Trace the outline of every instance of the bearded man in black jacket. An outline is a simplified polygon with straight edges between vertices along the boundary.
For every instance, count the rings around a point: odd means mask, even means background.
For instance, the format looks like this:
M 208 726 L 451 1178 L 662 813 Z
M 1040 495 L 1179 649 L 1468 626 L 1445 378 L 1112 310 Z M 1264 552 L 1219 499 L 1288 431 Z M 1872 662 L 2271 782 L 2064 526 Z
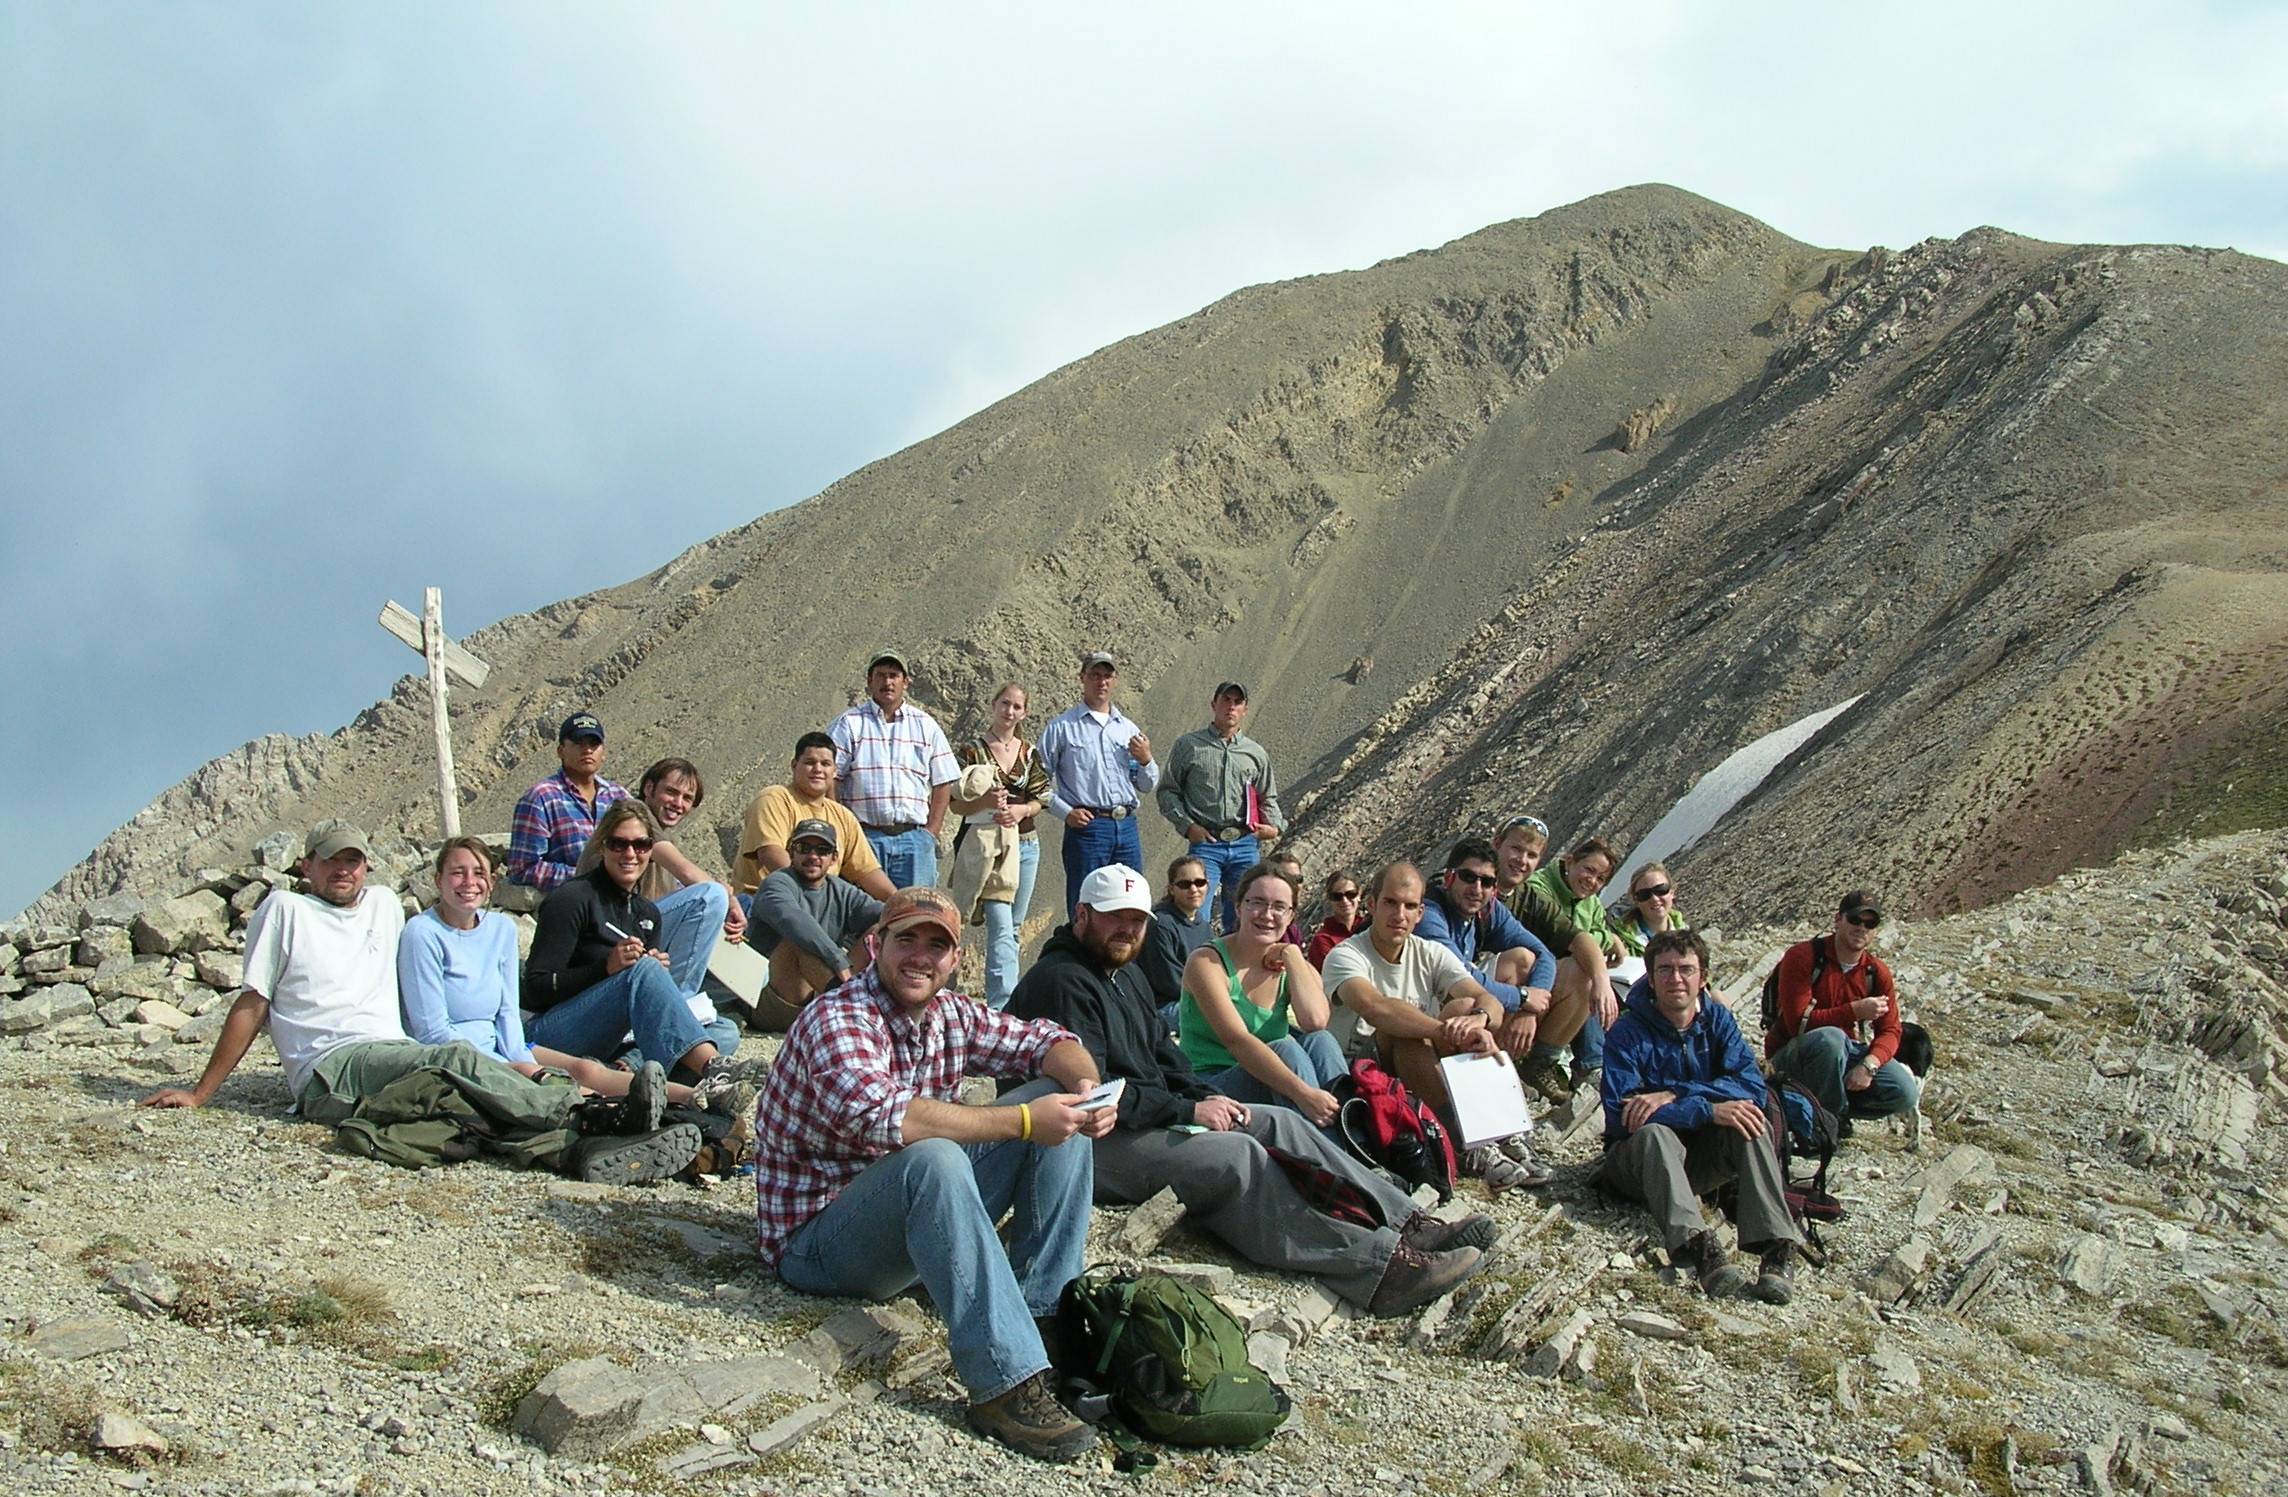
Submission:
M 1096 1199 L 1131 1205 L 1171 1187 L 1194 1220 L 1249 1260 L 1265 1266 L 1320 1275 L 1331 1292 L 1379 1317 L 1404 1314 L 1442 1296 L 1475 1272 L 1496 1235 L 1493 1220 L 1480 1214 L 1448 1222 L 1417 1211 L 1406 1193 L 1332 1144 L 1297 1112 L 1278 1106 L 1249 1107 L 1200 1083 L 1159 1017 L 1146 981 L 1133 966 L 1150 922 L 1150 889 L 1137 871 L 1116 863 L 1093 871 L 1082 883 L 1073 920 L 1056 931 L 1012 995 L 1011 1016 L 1052 1020 L 1078 1035 L 1107 1080 L 1123 1080 L 1115 1129 L 1095 1143 Z

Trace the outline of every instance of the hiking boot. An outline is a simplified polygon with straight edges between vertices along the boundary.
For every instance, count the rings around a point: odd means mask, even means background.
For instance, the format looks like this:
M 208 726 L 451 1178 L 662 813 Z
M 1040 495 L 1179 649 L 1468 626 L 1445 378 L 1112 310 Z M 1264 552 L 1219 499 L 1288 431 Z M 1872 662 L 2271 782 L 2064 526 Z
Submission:
M 577 1105 L 570 1120 L 579 1133 L 589 1138 L 640 1135 L 658 1131 L 667 1101 L 665 1071 L 657 1062 L 646 1062 L 631 1075 L 628 1091 L 622 1097 L 593 1097 Z
M 1449 1221 L 1417 1210 L 1401 1228 L 1401 1242 L 1424 1253 L 1435 1253 L 1458 1247 L 1471 1247 L 1483 1252 L 1491 1249 L 1498 1237 L 1498 1228 L 1492 1217 L 1484 1214 L 1471 1214 Z
M 1518 1183 L 1528 1186 L 1546 1185 L 1554 1178 L 1553 1172 L 1532 1147 L 1528 1134 L 1516 1134 L 1498 1142 L 1497 1147 L 1504 1156 L 1524 1169 L 1528 1177 Z
M 1792 1299 L 1793 1287 L 1791 1270 L 1796 1256 L 1795 1244 L 1787 1242 L 1776 1242 L 1765 1248 L 1761 1255 L 1758 1277 L 1748 1291 L 1753 1298 L 1769 1304 L 1785 1305 Z
M 971 1427 L 1032 1458 L 1051 1463 L 1069 1463 L 1097 1447 L 1097 1433 L 1069 1413 L 1054 1397 L 1046 1374 L 1035 1374 L 998 1397 L 968 1406 L 966 1418 Z
M 1515 1186 L 1546 1183 L 1546 1172 L 1537 1180 L 1533 1171 L 1511 1158 L 1495 1144 L 1484 1144 L 1469 1150 L 1463 1161 L 1463 1172 L 1482 1178 L 1489 1191 L 1497 1193 Z
M 1730 1256 L 1713 1230 L 1704 1229 L 1687 1240 L 1671 1259 L 1677 1266 L 1694 1273 L 1704 1293 L 1711 1298 L 1727 1297 L 1739 1293 L 1747 1282 L 1744 1274 L 1730 1262 Z
M 679 1124 L 640 1134 L 591 1136 L 582 1139 L 570 1152 L 563 1172 L 579 1180 L 598 1183 L 639 1184 L 671 1177 L 692 1163 L 703 1143 L 699 1128 L 689 1124 Z
M 1463 1246 L 1433 1253 L 1401 1242 L 1389 1259 L 1384 1274 L 1366 1308 L 1370 1316 L 1391 1317 L 1405 1314 L 1440 1298 L 1472 1275 L 1484 1261 L 1484 1254 L 1475 1247 Z
M 1563 1063 L 1556 1055 L 1534 1051 L 1517 1063 L 1520 1079 L 1528 1087 L 1538 1092 L 1550 1103 L 1562 1105 L 1569 1101 L 1575 1089 Z

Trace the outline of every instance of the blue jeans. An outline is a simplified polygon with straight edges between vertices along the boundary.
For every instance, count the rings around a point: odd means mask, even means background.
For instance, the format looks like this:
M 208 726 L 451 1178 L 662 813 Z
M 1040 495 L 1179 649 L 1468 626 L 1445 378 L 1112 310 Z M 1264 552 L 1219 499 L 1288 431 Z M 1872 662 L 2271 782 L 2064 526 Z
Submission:
M 1593 1005 L 1581 1028 L 1573 1039 L 1571 1048 L 1574 1059 L 1573 1073 L 1577 1075 L 1590 1070 L 1601 1070 L 1604 1050 L 1605 1030 Z
M 778 1270 L 781 1280 L 799 1292 L 883 1300 L 921 1281 L 948 1328 L 950 1360 L 974 1402 L 995 1398 L 1050 1365 L 1033 1320 L 1054 1314 L 1063 1289 L 1081 1271 L 1094 1193 L 1093 1151 L 1089 1140 L 1076 1136 L 1055 1147 L 1014 1142 L 962 1145 L 943 1139 L 922 1140 L 882 1157 L 847 1184 L 828 1206 L 788 1239 Z M 1054 1082 L 1038 1081 L 1002 1096 L 1003 1106 L 1057 1091 Z M 1001 1214 L 1015 1208 L 1006 1252 L 994 1226 Z
M 709 962 L 722 933 L 729 906 L 729 891 L 722 884 L 704 882 L 678 889 L 655 901 L 661 917 L 660 946 L 670 957 L 670 974 L 679 990 L 688 997 L 697 995 L 703 986 Z
M 1801 1033 L 1770 1059 L 1772 1073 L 1800 1083 L 1836 1116 L 1875 1118 L 1911 1111 L 1919 1102 L 1919 1081 L 1907 1067 L 1894 1059 L 1878 1069 L 1869 1088 L 1851 1093 L 1845 1084 L 1846 1073 L 1871 1047 L 1853 1040 L 1843 1029 L 1827 1026 Z
M 1078 829 L 1067 827 L 1063 834 L 1062 855 L 1068 921 L 1076 910 L 1081 883 L 1093 869 L 1117 863 L 1142 871 L 1141 843 L 1135 813 L 1122 818 L 1096 817 L 1087 827 Z
M 1220 910 L 1219 933 L 1236 930 L 1236 910 L 1233 891 L 1238 877 L 1260 860 L 1260 845 L 1257 836 L 1250 835 L 1228 843 L 1211 840 L 1190 844 L 1189 853 L 1201 861 L 1208 881 L 1207 901 Z
M 1348 1066 L 1334 1037 L 1324 1029 L 1307 1033 L 1291 1030 L 1287 1036 L 1266 1043 L 1273 1053 L 1309 1086 L 1324 1089 L 1337 1077 L 1348 1073 Z M 1292 1106 L 1288 1099 L 1274 1092 L 1242 1067 L 1237 1066 L 1200 1077 L 1213 1090 L 1238 1101 L 1252 1105 Z
M 694 1046 L 716 1039 L 697 1019 L 666 968 L 648 957 L 539 1013 L 526 1027 L 530 1042 L 570 1054 L 609 1060 L 621 1052 L 623 1035 L 633 1032 L 640 1055 L 671 1070 Z M 737 1027 L 731 1026 L 731 1044 L 718 1049 L 736 1049 Z
M 1019 956 L 1018 934 L 1029 912 L 1038 870 L 1040 844 L 1037 837 L 1026 837 L 1019 841 L 1017 885 L 1013 902 L 986 902 L 982 908 L 985 937 L 985 996 L 990 1007 L 1004 1010 L 1018 978 Z
M 896 887 L 934 886 L 938 879 L 938 845 L 936 837 L 923 826 L 895 835 L 868 826 L 864 833 L 885 874 Z

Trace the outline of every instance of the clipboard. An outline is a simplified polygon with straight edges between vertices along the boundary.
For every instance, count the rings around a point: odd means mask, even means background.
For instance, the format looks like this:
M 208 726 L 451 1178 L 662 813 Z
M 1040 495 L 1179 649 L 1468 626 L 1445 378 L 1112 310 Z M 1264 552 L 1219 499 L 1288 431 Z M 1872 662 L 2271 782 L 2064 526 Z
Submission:
M 1515 1068 L 1505 1056 L 1472 1054 L 1442 1057 L 1439 1063 L 1462 1134 L 1461 1145 L 1466 1148 L 1529 1132 L 1533 1127 L 1520 1078 Z

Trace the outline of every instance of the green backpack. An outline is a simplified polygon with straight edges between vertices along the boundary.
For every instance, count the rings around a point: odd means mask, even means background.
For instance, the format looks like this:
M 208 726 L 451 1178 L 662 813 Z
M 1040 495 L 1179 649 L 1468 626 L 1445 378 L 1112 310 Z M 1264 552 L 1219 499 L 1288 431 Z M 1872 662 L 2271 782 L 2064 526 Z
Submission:
M 1062 1332 L 1075 1380 L 1105 1391 L 1112 1412 L 1139 1436 L 1166 1444 L 1252 1449 L 1264 1445 L 1289 1416 L 1290 1398 L 1248 1358 L 1246 1329 L 1213 1298 L 1189 1282 L 1152 1269 L 1131 1272 L 1097 1266 L 1068 1284 L 1060 1309 Z

